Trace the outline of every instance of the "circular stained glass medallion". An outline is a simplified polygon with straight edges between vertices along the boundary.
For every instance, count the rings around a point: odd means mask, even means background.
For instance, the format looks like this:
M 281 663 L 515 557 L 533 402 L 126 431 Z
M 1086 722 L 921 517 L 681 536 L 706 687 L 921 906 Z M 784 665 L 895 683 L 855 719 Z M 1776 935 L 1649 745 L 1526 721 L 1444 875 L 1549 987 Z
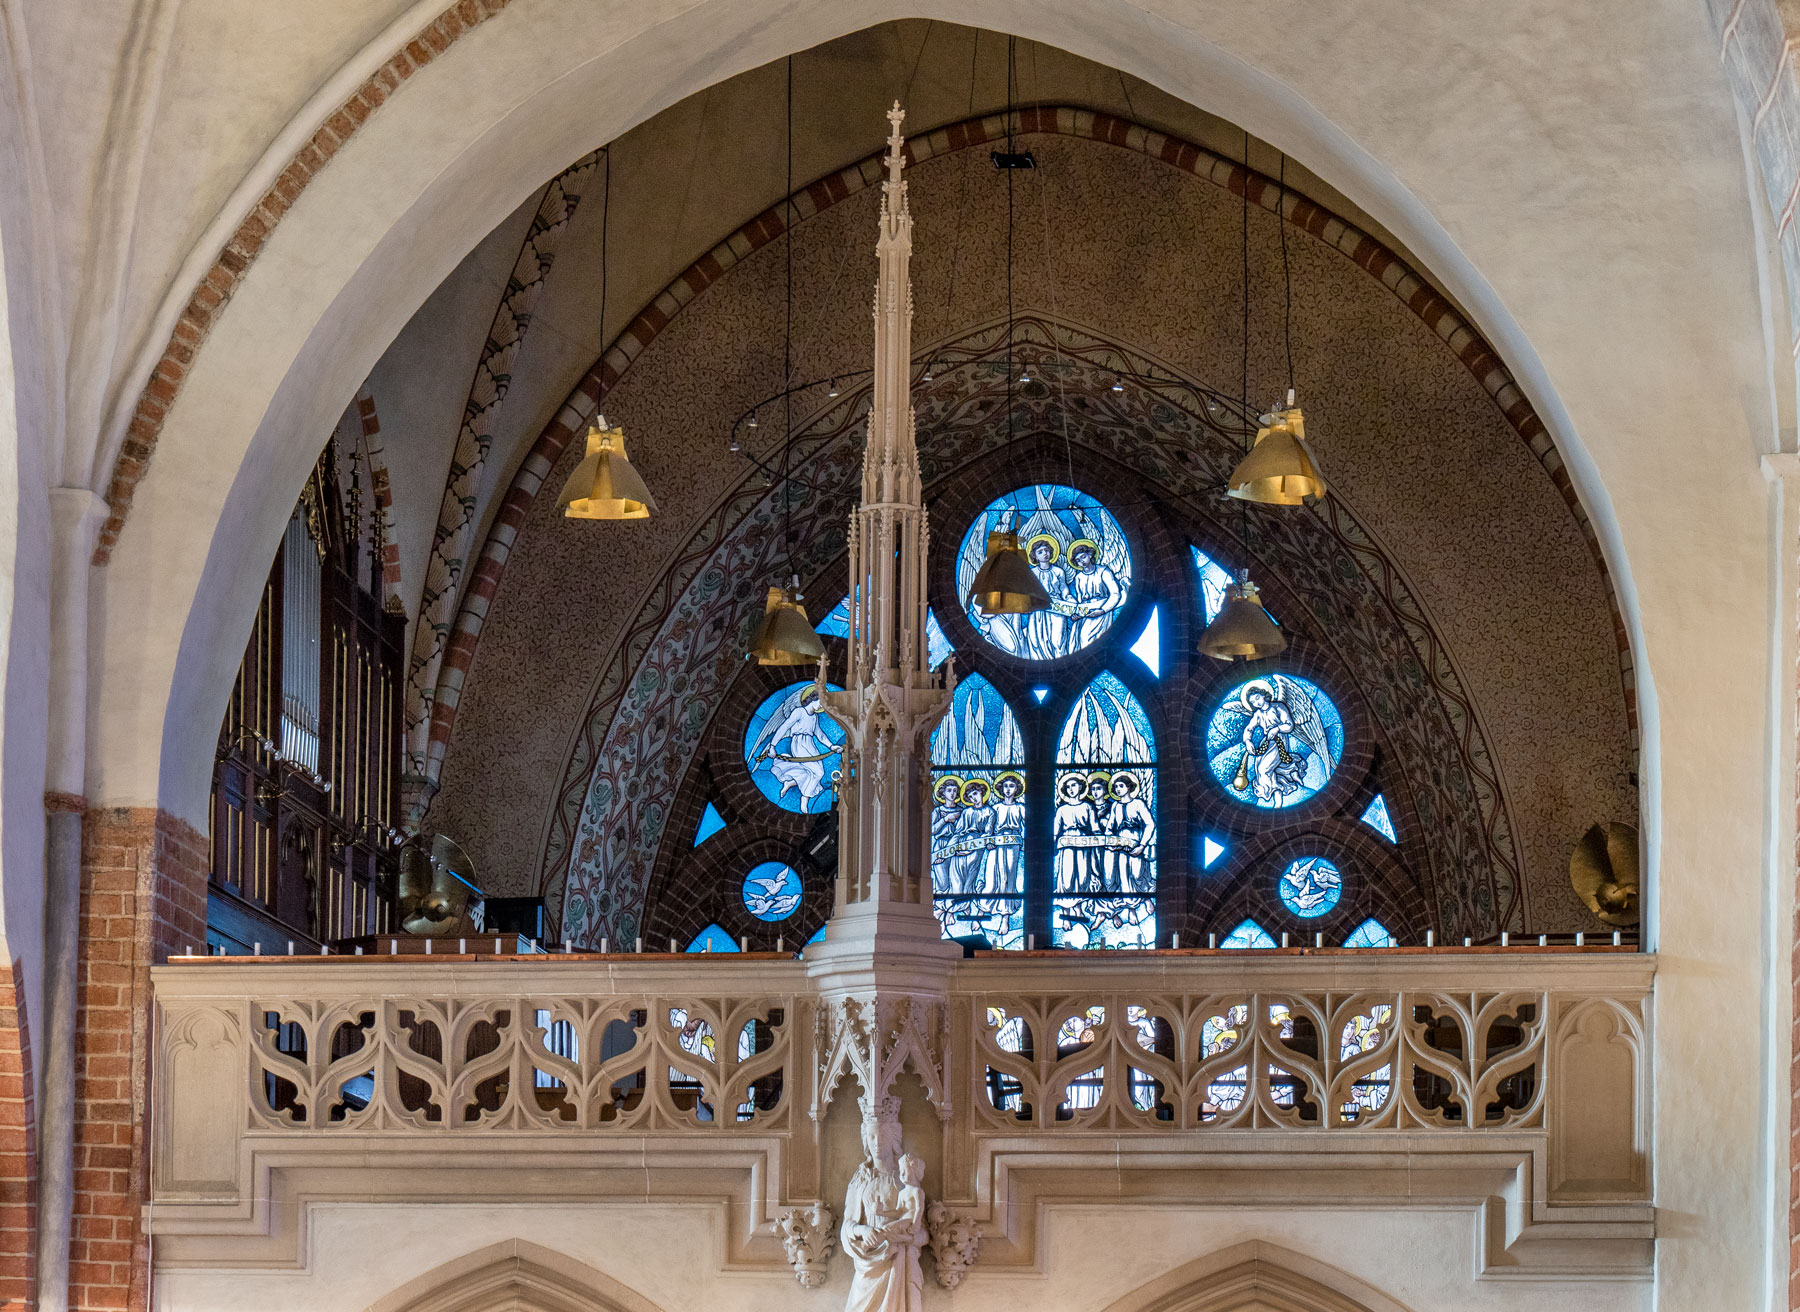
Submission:
M 833 805 L 836 780 L 841 767 L 842 728 L 821 711 L 813 682 L 799 682 L 768 695 L 751 718 L 744 738 L 744 759 L 753 781 L 766 798 L 787 810 L 803 814 L 823 813 Z
M 759 920 L 773 922 L 790 918 L 799 906 L 803 893 L 801 879 L 794 869 L 780 862 L 764 862 L 752 868 L 745 877 L 742 887 L 742 897 L 748 911 Z
M 1307 857 L 1291 861 L 1278 880 L 1277 891 L 1284 906 L 1297 917 L 1309 919 L 1327 914 L 1338 904 L 1342 890 L 1342 877 L 1337 865 L 1323 857 Z
M 1052 660 L 1087 648 L 1111 628 L 1129 597 L 1133 574 L 1130 550 L 1116 517 L 1090 495 L 1063 485 L 1037 483 L 995 498 L 973 521 L 964 535 L 957 558 L 956 587 L 972 625 L 988 643 L 1014 656 L 1034 660 Z M 966 599 L 985 557 L 987 534 L 998 531 L 1015 533 L 1033 571 L 1051 598 L 1050 609 L 1032 614 L 986 616 Z
M 1206 726 L 1205 749 L 1209 770 L 1220 786 L 1237 801 L 1265 809 L 1289 808 L 1307 800 L 1327 786 L 1345 749 L 1342 717 L 1330 697 L 1310 680 L 1280 673 L 1246 680 L 1228 691 L 1213 711 Z

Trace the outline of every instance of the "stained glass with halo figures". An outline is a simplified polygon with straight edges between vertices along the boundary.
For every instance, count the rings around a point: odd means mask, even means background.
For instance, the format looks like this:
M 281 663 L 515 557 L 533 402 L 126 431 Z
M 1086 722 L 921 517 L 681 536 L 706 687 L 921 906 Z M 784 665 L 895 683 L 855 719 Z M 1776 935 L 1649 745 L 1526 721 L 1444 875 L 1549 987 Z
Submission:
M 1127 602 L 1133 578 L 1133 562 L 1123 530 L 1110 511 L 1088 494 L 1064 485 L 1038 484 L 1015 490 L 995 499 L 969 524 L 957 556 L 956 587 L 972 625 L 989 644 L 1011 655 L 1034 661 L 1054 660 L 1081 650 L 1098 641 L 1113 625 Z M 1048 609 L 1030 614 L 985 615 L 968 599 L 977 573 L 985 560 L 988 534 L 995 531 L 1014 532 L 1031 568 L 1051 598 Z
M 983 938 L 994 948 L 1024 947 L 1024 840 L 1027 815 L 1024 743 L 1017 717 L 992 683 L 977 673 L 959 681 L 947 712 L 932 736 L 931 870 L 935 910 L 947 939 Z
M 1149 947 L 1156 943 L 1155 901 L 1157 868 L 1155 736 L 1142 705 L 1116 676 L 1104 670 L 1083 689 L 1064 721 L 1058 738 L 1054 821 L 1053 937 L 1056 945 L 1083 948 Z

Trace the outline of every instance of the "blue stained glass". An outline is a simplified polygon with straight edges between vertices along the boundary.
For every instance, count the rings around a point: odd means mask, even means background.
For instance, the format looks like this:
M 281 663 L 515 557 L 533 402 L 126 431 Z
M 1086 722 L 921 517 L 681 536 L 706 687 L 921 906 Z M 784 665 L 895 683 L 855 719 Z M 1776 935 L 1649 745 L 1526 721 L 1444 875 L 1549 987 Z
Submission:
M 1198 575 L 1205 622 L 1209 624 L 1216 618 L 1224 603 L 1226 589 L 1234 580 L 1231 572 L 1197 547 L 1190 547 Z
M 1203 868 L 1211 868 L 1225 853 L 1227 849 L 1226 845 L 1215 839 L 1210 835 L 1205 835 L 1203 839 Z
M 804 814 L 822 813 L 833 805 L 834 785 L 841 767 L 842 728 L 819 710 L 813 682 L 801 682 L 775 692 L 765 699 L 752 717 L 745 733 L 744 758 L 753 780 L 765 797 L 784 809 Z
M 1258 949 L 1275 948 L 1277 944 L 1274 938 L 1253 920 L 1247 919 L 1243 921 L 1222 940 L 1220 947 L 1230 949 Z
M 1082 947 L 1126 947 L 1155 945 L 1154 896 L 1157 884 L 1155 735 L 1140 703 L 1114 674 L 1103 671 L 1082 690 L 1059 732 L 1056 785 L 1053 930 L 1057 944 Z
M 987 534 L 1000 530 L 1016 534 L 1033 570 L 1051 597 L 1051 608 L 1031 614 L 986 616 L 965 600 L 969 618 L 984 639 L 1001 650 L 1026 659 L 1050 660 L 1079 651 L 1099 639 L 1113 624 L 1128 598 L 1133 576 L 1132 558 L 1122 529 L 1113 515 L 1089 495 L 1063 485 L 1043 484 L 1021 488 L 996 499 L 972 521 L 959 548 L 956 581 L 958 594 L 966 599 L 986 555 Z
M 1316 795 L 1330 780 L 1344 751 L 1344 727 L 1336 705 L 1319 687 L 1308 680 L 1291 675 L 1275 674 L 1246 680 L 1229 691 L 1214 710 L 1207 724 L 1205 743 L 1208 766 L 1215 780 L 1235 800 L 1269 810 L 1294 806 Z
M 710 953 L 739 952 L 739 946 L 718 924 L 714 923 L 709 925 L 697 934 L 686 949 L 686 953 Z
M 1398 946 L 1397 941 L 1381 922 L 1370 917 L 1360 924 L 1345 941 L 1345 946 L 1352 948 L 1381 948 Z
M 808 946 L 826 941 L 826 925 L 821 925 L 819 929 L 809 938 L 803 946 Z
M 1052 689 L 1046 686 L 1036 686 L 1031 689 L 1034 700 L 1040 705 L 1044 704 L 1051 694 Z
M 932 609 L 928 607 L 926 619 L 929 668 L 936 670 L 954 651 L 953 645 L 943 630 Z M 820 620 L 815 630 L 822 635 L 847 639 L 849 635 L 850 597 L 846 596 Z
M 934 906 L 947 937 L 983 937 L 996 947 L 1023 947 L 1023 848 L 1026 813 L 1023 739 L 1016 716 L 995 687 L 981 675 L 973 675 L 959 682 L 944 718 L 932 735 L 933 803 L 931 818 Z
M 788 919 L 799 906 L 803 893 L 803 888 L 798 872 L 781 862 L 764 862 L 752 868 L 745 877 L 742 887 L 742 897 L 747 909 L 759 920 L 770 922 Z
M 1342 877 L 1337 865 L 1323 857 L 1306 857 L 1291 862 L 1279 878 L 1277 890 L 1282 903 L 1296 916 L 1309 919 L 1324 915 L 1337 906 L 1342 890 Z
M 1389 843 L 1397 843 L 1397 834 L 1383 795 L 1377 794 L 1362 814 L 1360 820 L 1383 836 Z
M 1159 612 L 1153 606 L 1143 631 L 1130 650 L 1149 670 L 1152 676 L 1160 678 L 1160 665 L 1161 645 Z
M 709 801 L 706 805 L 692 845 L 697 848 L 709 838 L 725 828 L 726 823 L 713 803 Z

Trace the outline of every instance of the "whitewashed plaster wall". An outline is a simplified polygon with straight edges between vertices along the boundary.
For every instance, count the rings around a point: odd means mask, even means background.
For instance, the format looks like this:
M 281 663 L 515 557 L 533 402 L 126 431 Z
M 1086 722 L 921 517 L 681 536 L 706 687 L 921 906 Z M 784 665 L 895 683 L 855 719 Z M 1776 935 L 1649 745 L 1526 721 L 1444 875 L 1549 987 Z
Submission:
M 1754 1307 L 1771 1300 L 1766 1268 L 1744 1256 L 1774 1205 L 1762 1129 L 1787 1062 L 1757 1020 L 1776 984 L 1746 932 L 1767 905 L 1769 783 L 1760 744 L 1770 735 L 1771 525 L 1756 444 L 1772 429 L 1753 237 L 1734 122 L 1704 13 L 1685 1 L 1418 5 L 1402 0 L 1331 0 L 1280 14 L 1215 0 L 970 0 L 924 3 L 641 0 L 625 8 L 564 0 L 519 0 L 406 85 L 314 181 L 257 261 L 188 379 L 96 602 L 97 654 L 88 796 L 102 804 L 160 803 L 187 820 L 203 820 L 211 743 L 273 544 L 315 448 L 401 327 L 467 252 L 566 162 L 709 83 L 882 19 L 909 13 L 1008 28 L 1114 66 L 1249 128 L 1352 197 L 1442 279 L 1512 366 L 1559 439 L 1620 579 L 1641 662 L 1653 929 L 1664 956 L 1658 991 L 1658 1203 L 1681 1221 L 1660 1242 L 1657 1300 L 1662 1308 Z M 91 176 L 99 132 L 81 95 L 95 84 L 89 26 L 119 9 L 43 5 L 62 46 L 44 36 L 46 119 L 74 135 L 69 176 Z M 147 249 L 130 276 L 173 286 L 172 266 L 214 254 L 198 247 L 159 259 Z M 69 198 L 72 233 L 84 228 L 85 195 Z M 74 235 L 61 268 L 80 264 L 85 245 Z
M 1384 1294 L 1407 1312 L 1650 1312 L 1652 1293 L 1646 1281 L 1476 1279 L 1474 1209 L 1395 1211 L 1359 1208 L 1350 1199 L 1341 1211 L 1065 1206 L 1047 1211 L 1040 1251 L 1048 1255 L 1041 1272 L 1001 1273 L 974 1268 L 954 1294 L 926 1281 L 926 1308 L 980 1307 L 985 1312 L 1104 1312 L 1129 1294 L 1192 1261 L 1248 1241 L 1260 1241 L 1306 1255 Z M 722 1241 L 716 1209 L 637 1204 L 628 1206 L 486 1207 L 318 1206 L 313 1211 L 303 1270 L 170 1270 L 159 1276 L 157 1306 L 165 1312 L 232 1312 L 248 1305 L 270 1312 L 362 1309 L 383 1303 L 388 1294 L 461 1256 L 515 1235 L 577 1259 L 666 1312 L 774 1312 L 842 1309 L 849 1279 L 848 1260 L 839 1257 L 825 1288 L 806 1291 L 785 1273 L 721 1272 Z

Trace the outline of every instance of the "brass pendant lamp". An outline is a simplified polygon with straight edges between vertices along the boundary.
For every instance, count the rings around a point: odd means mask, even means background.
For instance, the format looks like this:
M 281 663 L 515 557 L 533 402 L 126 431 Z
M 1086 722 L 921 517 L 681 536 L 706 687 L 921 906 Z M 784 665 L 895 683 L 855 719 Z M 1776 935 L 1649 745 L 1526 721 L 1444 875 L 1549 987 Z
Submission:
M 1324 497 L 1328 490 L 1306 443 L 1302 412 L 1296 403 L 1292 343 L 1292 289 L 1287 250 L 1285 207 L 1285 157 L 1281 161 L 1280 190 L 1276 214 L 1281 247 L 1285 298 L 1284 329 L 1288 382 L 1285 406 L 1263 416 L 1251 451 L 1236 465 L 1227 485 L 1227 495 L 1238 500 L 1276 506 L 1298 506 Z M 1245 372 L 1247 377 L 1249 282 L 1248 239 L 1248 184 L 1244 187 Z M 1245 170 L 1249 170 L 1249 137 L 1245 136 Z
M 1294 402 L 1295 393 L 1289 389 L 1286 408 L 1263 416 L 1252 450 L 1236 465 L 1226 491 L 1232 498 L 1268 505 L 1295 506 L 1326 496 L 1326 485 L 1305 442 L 1302 411 Z
M 564 485 L 558 501 L 568 519 L 617 520 L 644 519 L 656 511 L 655 503 L 642 479 L 628 459 L 622 427 L 606 428 L 603 414 L 587 433 L 587 455 Z
M 980 608 L 984 615 L 1037 613 L 1049 609 L 1052 599 L 1032 569 L 1013 531 L 989 531 L 986 541 L 986 557 L 971 585 L 966 602 Z M 1015 326 L 1013 299 L 1014 169 L 1005 169 L 1007 181 L 1007 256 L 1006 277 L 1008 321 L 1007 397 L 1008 445 L 1012 446 L 1014 418 L 1013 391 L 1015 376 L 1012 355 Z M 1014 154 L 1012 96 L 1015 76 L 1016 38 L 1008 38 L 1008 156 Z M 1029 381 L 1028 368 L 1018 381 Z
M 1032 570 L 1013 532 L 995 531 L 988 534 L 986 545 L 987 555 L 972 584 L 967 601 L 980 609 L 984 615 L 1033 613 L 1047 610 L 1052 602 L 1048 592 Z
M 562 488 L 558 502 L 567 518 L 582 520 L 634 520 L 647 518 L 657 510 L 649 491 L 627 456 L 622 427 L 607 428 L 604 415 L 598 415 L 588 431 L 586 455 Z M 610 208 L 610 150 L 608 146 L 603 187 L 602 248 L 600 306 L 601 332 L 604 337 L 607 300 L 607 237 Z
M 1285 636 L 1263 606 L 1256 586 L 1248 580 L 1248 569 L 1239 569 L 1236 581 L 1227 587 L 1224 602 L 1218 614 L 1203 632 L 1198 645 L 1199 653 L 1220 661 L 1246 661 L 1266 658 L 1278 654 L 1288 646 Z
M 773 586 L 768 589 L 765 613 L 756 630 L 749 654 L 759 665 L 784 667 L 816 665 L 824 654 L 823 644 L 809 620 L 799 597 L 796 580 L 793 589 Z

